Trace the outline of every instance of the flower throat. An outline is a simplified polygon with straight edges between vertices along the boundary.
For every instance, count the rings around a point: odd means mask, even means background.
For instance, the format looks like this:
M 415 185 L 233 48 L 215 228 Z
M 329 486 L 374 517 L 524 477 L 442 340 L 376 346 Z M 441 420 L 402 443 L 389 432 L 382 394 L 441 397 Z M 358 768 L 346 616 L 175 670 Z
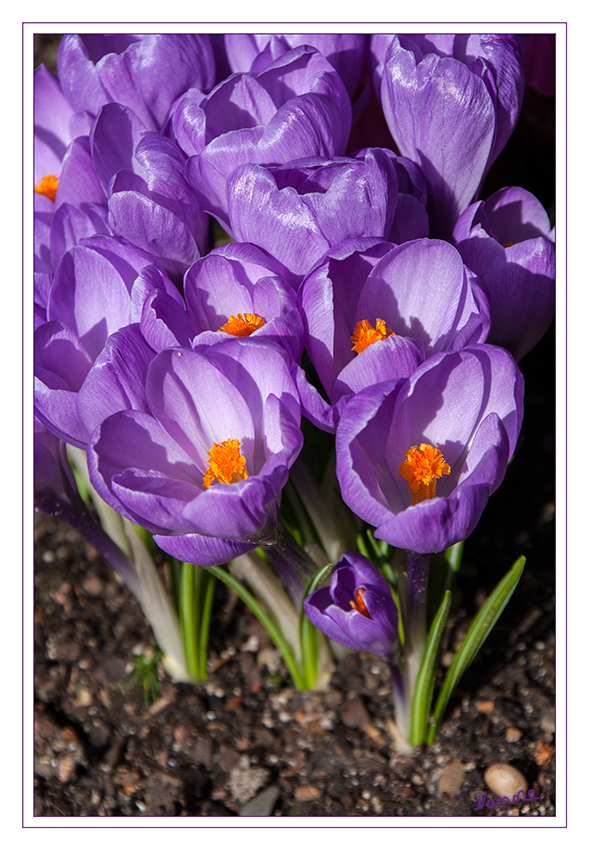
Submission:
M 399 468 L 399 473 L 408 483 L 409 490 L 412 495 L 412 505 L 435 497 L 437 480 L 452 471 L 449 464 L 445 462 L 442 454 L 437 448 L 422 442 L 419 447 L 415 446 L 404 452 L 406 460 L 402 462 Z

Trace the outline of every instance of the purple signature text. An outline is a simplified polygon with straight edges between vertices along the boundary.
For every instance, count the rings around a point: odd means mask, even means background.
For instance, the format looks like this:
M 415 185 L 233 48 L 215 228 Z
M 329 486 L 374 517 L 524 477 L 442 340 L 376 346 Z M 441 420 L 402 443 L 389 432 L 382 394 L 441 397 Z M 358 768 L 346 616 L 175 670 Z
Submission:
M 490 809 L 504 805 L 514 805 L 520 802 L 538 800 L 541 798 L 535 795 L 534 789 L 529 789 L 527 796 L 524 790 L 518 791 L 511 799 L 508 797 L 499 797 L 494 801 L 490 799 L 486 800 L 487 794 L 485 791 L 484 794 L 478 795 L 478 800 L 477 807 L 472 810 L 477 811 L 482 810 L 485 806 Z

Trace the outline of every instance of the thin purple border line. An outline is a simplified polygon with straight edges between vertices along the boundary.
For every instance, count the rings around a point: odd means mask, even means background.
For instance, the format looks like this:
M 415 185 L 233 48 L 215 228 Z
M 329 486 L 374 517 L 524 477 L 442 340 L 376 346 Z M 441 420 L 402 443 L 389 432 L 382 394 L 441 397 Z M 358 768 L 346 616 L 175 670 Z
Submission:
M 100 827 L 96 826 L 76 826 L 24 825 L 24 735 L 21 747 L 23 766 L 23 800 L 21 806 L 21 824 L 24 829 L 48 828 L 87 829 L 122 829 L 126 828 L 143 829 L 168 829 L 173 828 L 196 829 L 351 829 L 365 828 L 370 829 L 429 829 L 534 828 L 531 824 L 517 828 L 514 824 L 497 827 L 487 824 L 474 825 L 466 824 L 439 825 L 385 826 L 344 825 L 324 826 L 305 825 L 289 827 L 281 827 L 274 825 L 263 826 L 259 824 L 248 826 L 244 824 L 210 826 L 206 825 L 201 826 L 163 825 L 145 826 L 135 825 L 127 827 L 116 825 Z M 568 393 L 567 375 L 568 353 L 565 344 L 564 349 L 564 371 L 565 387 L 564 440 L 565 467 L 564 476 L 565 508 L 564 526 L 565 578 L 565 631 L 564 635 L 565 647 L 565 706 L 568 706 L 568 667 L 567 648 L 568 634 L 566 625 L 568 621 L 568 517 L 566 509 L 566 495 L 568 491 L 568 454 L 567 435 L 568 413 L 567 409 Z M 568 149 L 567 128 L 568 106 L 568 71 L 566 59 L 568 55 L 568 22 L 542 22 L 547 26 L 564 26 L 564 48 L 565 52 L 564 73 L 565 116 L 564 123 L 564 141 L 565 153 L 564 157 L 565 189 L 564 201 L 565 209 L 565 218 L 568 222 L 568 170 L 567 153 Z M 149 22 L 151 26 L 161 23 L 166 25 L 191 26 L 199 25 L 210 27 L 227 25 L 236 26 L 243 24 L 251 33 L 251 27 L 257 24 L 270 25 L 274 22 Z M 351 26 L 357 24 L 363 26 L 385 26 L 384 22 L 288 22 L 276 22 L 277 27 L 296 25 L 305 26 L 324 26 L 330 24 Z M 457 24 L 464 25 L 464 22 L 403 22 L 403 27 L 414 24 L 422 28 L 430 24 L 445 27 Z M 503 25 L 515 27 L 527 25 L 531 22 L 477 22 L 473 27 Z M 24 630 L 24 543 L 25 534 L 23 509 L 23 519 L 21 531 L 23 546 L 23 576 L 21 580 L 22 594 L 21 610 Z M 568 293 L 568 282 L 565 275 L 564 316 L 564 334 L 567 339 Z M 565 794 L 565 824 L 547 824 L 541 828 L 568 828 L 568 798 Z M 23 679 L 21 684 L 22 704 L 22 719 L 24 728 L 24 632 L 21 641 L 23 653 L 22 667 Z M 568 731 L 565 724 L 565 752 L 567 756 L 565 770 L 565 775 L 568 788 Z M 23 278 L 22 301 L 22 328 L 24 340 L 25 288 Z M 24 45 L 25 32 L 24 28 L 31 25 L 42 26 L 44 22 L 22 22 L 22 40 Z M 21 70 L 23 117 L 25 102 L 24 66 Z M 62 24 L 72 26 L 74 22 L 45 22 L 53 27 Z M 83 22 L 80 27 L 93 26 L 103 22 Z M 118 27 L 128 24 L 132 25 L 136 22 L 112 22 Z M 565 237 L 565 260 L 568 260 L 568 242 Z M 560 133 L 557 132 L 555 152 L 559 145 Z M 402 819 L 413 819 L 413 816 L 390 816 Z M 555 669 L 555 693 L 557 689 L 558 673 Z M 558 326 L 555 322 L 555 341 L 558 337 Z M 21 466 L 24 481 L 24 451 Z M 24 234 L 24 207 L 21 215 Z M 555 543 L 555 576 L 556 574 L 556 556 L 557 552 Z M 21 408 L 24 413 L 24 393 Z M 24 445 L 24 416 L 23 418 L 23 447 Z M 556 762 L 555 773 L 555 786 L 556 784 L 557 766 Z M 555 357 L 559 346 L 555 344 Z M 24 237 L 22 251 L 24 261 Z M 556 586 L 555 588 L 555 612 L 556 610 Z M 555 394 L 555 413 L 556 411 L 556 392 Z M 24 157 L 23 159 L 23 177 L 24 175 Z M 32 753 L 34 757 L 34 739 Z M 557 618 L 555 613 L 555 628 Z M 390 22 L 393 27 L 395 22 Z

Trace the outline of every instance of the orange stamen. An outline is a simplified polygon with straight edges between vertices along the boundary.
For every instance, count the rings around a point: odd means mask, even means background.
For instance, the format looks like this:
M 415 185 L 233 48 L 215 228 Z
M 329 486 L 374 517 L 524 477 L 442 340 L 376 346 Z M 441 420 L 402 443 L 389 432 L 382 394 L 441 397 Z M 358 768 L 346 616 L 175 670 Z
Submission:
M 350 339 L 353 343 L 352 350 L 360 353 L 373 343 L 384 339 L 391 335 L 395 335 L 393 331 L 387 328 L 384 319 L 376 318 L 376 328 L 372 326 L 368 320 L 362 320 L 357 323 L 353 334 Z
M 399 468 L 399 474 L 408 482 L 409 490 L 412 494 L 412 505 L 425 500 L 434 498 L 436 494 L 436 487 L 437 479 L 451 472 L 451 468 L 444 460 L 442 453 L 434 447 L 428 444 L 422 443 L 418 448 L 414 446 L 404 453 L 406 460 L 402 462 Z
M 45 175 L 35 187 L 34 190 L 35 192 L 45 196 L 51 201 L 55 203 L 56 192 L 58 187 L 58 178 L 53 175 Z
M 239 313 L 235 316 L 231 315 L 228 320 L 219 330 L 239 337 L 246 337 L 250 335 L 265 324 L 265 321 L 260 317 L 254 314 L 248 313 L 243 314 Z
M 249 478 L 246 466 L 246 461 L 244 456 L 240 454 L 240 444 L 238 439 L 224 440 L 221 444 L 214 443 L 212 449 L 208 452 L 209 462 L 203 481 L 204 488 L 209 488 L 216 480 L 221 483 L 231 484 Z
M 371 619 L 370 615 L 363 600 L 363 596 L 365 592 L 365 588 L 359 588 L 356 594 L 356 600 L 350 600 L 350 604 L 352 608 L 362 615 L 369 619 Z
M 508 243 L 504 243 L 503 246 L 505 249 L 511 247 L 516 244 L 518 244 L 515 242 L 506 242 Z

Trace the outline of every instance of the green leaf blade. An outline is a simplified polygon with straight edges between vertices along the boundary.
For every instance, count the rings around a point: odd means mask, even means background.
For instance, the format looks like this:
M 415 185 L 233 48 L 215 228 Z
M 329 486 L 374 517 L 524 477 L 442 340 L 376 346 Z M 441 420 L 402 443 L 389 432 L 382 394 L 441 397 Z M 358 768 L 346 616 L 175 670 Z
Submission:
M 446 591 L 430 630 L 416 679 L 411 704 L 411 745 L 416 746 L 425 742 L 428 730 L 428 724 L 438 663 L 442 645 L 442 641 L 451 605 L 451 591 Z
M 434 712 L 434 725 L 430 727 L 427 741 L 428 745 L 432 743 L 451 694 L 458 681 L 471 663 L 492 630 L 512 595 L 521 577 L 526 560 L 522 555 L 496 586 L 473 620 L 449 669 L 437 700 Z

